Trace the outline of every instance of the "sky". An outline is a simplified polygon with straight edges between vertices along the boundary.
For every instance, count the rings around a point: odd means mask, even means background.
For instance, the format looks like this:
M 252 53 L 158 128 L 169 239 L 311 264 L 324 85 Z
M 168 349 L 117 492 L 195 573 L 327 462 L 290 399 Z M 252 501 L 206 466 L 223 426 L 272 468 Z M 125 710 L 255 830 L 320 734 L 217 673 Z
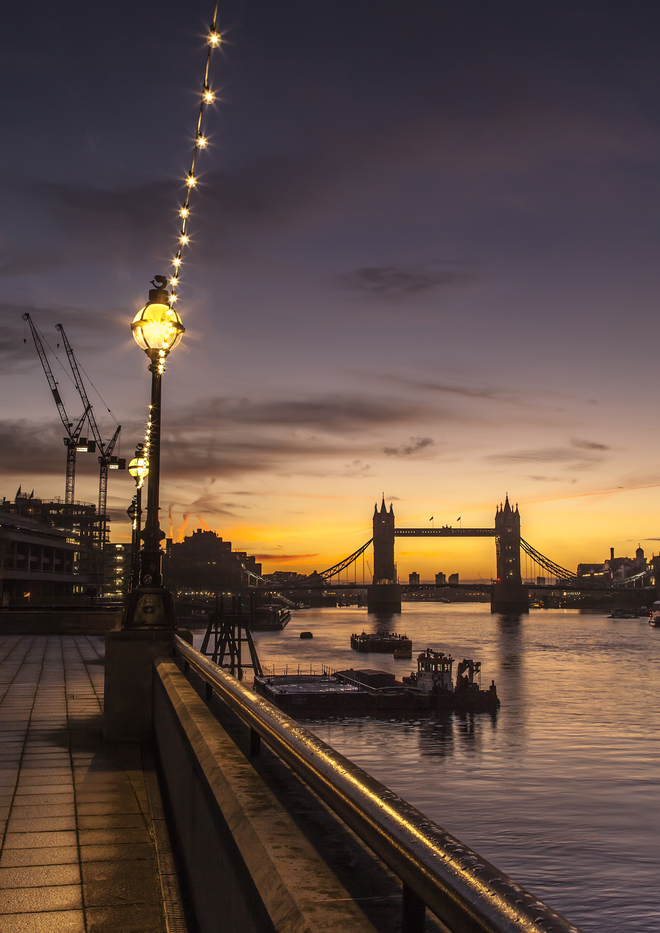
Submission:
M 162 527 L 176 538 L 207 527 L 262 560 L 264 570 L 324 570 L 369 540 L 374 502 L 392 501 L 398 526 L 489 526 L 505 494 L 520 506 L 523 538 L 564 567 L 633 553 L 639 542 L 648 554 L 660 551 L 657 390 L 660 284 L 660 15 L 649 2 L 373 0 L 234 0 L 219 7 L 222 48 L 213 58 L 211 85 L 217 96 L 205 127 L 211 146 L 201 155 L 177 306 L 187 334 L 168 360 L 163 392 Z M 64 495 L 65 454 L 61 424 L 22 314 L 28 311 L 53 350 L 51 363 L 71 417 L 81 413 L 54 327 L 60 322 L 90 380 L 89 393 L 105 436 L 122 424 L 120 455 L 130 457 L 144 435 L 149 389 L 148 361 L 131 338 L 129 322 L 144 303 L 154 274 L 170 275 L 191 152 L 212 3 L 202 0 L 98 4 L 40 0 L 7 8 L 2 35 L 0 274 L 0 493 L 12 499 L 19 485 L 43 498 Z M 462 579 L 489 579 L 496 567 L 493 540 L 402 540 L 397 543 L 398 575 L 460 572 Z M 132 478 L 114 473 L 107 493 L 114 541 L 128 540 Z M 79 457 L 75 498 L 93 502 L 98 496 L 98 464 L 87 455 Z

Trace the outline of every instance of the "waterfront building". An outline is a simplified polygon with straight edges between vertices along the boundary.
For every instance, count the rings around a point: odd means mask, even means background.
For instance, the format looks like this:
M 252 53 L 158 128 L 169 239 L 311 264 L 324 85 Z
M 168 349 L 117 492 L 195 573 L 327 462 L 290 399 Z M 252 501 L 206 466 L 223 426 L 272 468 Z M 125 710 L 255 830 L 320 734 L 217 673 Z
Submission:
M 243 551 L 233 551 L 231 542 L 225 541 L 213 531 L 197 529 L 181 542 L 174 543 L 171 539 L 167 539 L 163 571 L 164 576 L 170 588 L 177 591 L 213 593 L 222 591 L 239 590 L 246 585 L 246 571 L 260 576 L 262 567 L 255 558 Z
M 103 553 L 95 545 L 98 526 L 97 508 L 91 503 L 76 502 L 67 505 L 60 499 L 42 500 L 31 493 L 22 493 L 20 486 L 13 500 L 3 498 L 0 504 L 0 598 L 4 606 L 25 602 L 35 603 L 84 595 L 97 595 L 103 576 Z

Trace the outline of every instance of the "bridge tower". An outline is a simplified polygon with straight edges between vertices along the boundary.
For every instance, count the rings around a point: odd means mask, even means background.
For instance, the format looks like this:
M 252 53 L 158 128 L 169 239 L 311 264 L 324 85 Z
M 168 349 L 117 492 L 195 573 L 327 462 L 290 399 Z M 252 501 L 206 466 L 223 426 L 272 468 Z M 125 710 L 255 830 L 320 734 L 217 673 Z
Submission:
M 373 541 L 374 563 L 373 585 L 368 588 L 368 611 L 401 612 L 401 589 L 397 581 L 396 567 L 394 559 L 394 537 L 395 519 L 392 503 L 388 511 L 383 497 L 380 511 L 376 503 L 373 516 Z
M 507 494 L 504 506 L 496 509 L 495 520 L 497 571 L 497 582 L 493 585 L 491 599 L 491 612 L 513 613 L 529 612 L 528 590 L 522 585 L 520 558 L 520 515 L 517 503 L 515 510 L 511 508 Z
M 383 496 L 380 512 L 376 503 L 373 518 L 373 539 L 374 565 L 373 584 L 388 584 L 397 582 L 394 558 L 394 524 L 395 520 L 392 503 L 388 513 Z

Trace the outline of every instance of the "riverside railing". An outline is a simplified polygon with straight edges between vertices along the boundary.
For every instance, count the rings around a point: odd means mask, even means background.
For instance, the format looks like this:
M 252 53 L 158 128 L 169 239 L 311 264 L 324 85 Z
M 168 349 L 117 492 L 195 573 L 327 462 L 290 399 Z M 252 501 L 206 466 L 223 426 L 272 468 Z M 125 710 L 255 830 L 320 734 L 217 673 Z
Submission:
M 401 880 L 403 887 L 403 907 L 402 930 L 406 933 L 422 933 L 426 907 L 454 933 L 581 933 L 577 928 L 373 777 L 221 668 L 177 636 L 175 642 L 177 651 L 185 661 L 251 729 L 251 749 L 256 753 L 261 738 L 280 757 Z

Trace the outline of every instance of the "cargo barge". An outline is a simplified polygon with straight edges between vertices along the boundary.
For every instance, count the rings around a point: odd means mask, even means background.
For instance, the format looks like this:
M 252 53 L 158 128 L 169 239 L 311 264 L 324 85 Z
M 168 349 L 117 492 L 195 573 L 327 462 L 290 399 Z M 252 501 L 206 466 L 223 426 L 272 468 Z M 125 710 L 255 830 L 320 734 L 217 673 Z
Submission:
M 371 652 L 386 653 L 393 654 L 395 651 L 407 653 L 412 651 L 412 642 L 406 635 L 402 635 L 395 633 L 367 633 L 363 631 L 361 634 L 354 633 L 351 635 L 350 644 L 352 649 L 364 653 Z
M 453 659 L 450 655 L 428 649 L 418 656 L 418 669 L 400 681 L 390 672 L 371 669 L 350 669 L 319 674 L 255 675 L 254 684 L 256 692 L 293 717 L 332 717 L 379 715 L 413 715 L 443 711 L 495 712 L 500 704 L 494 681 L 487 690 L 482 690 L 474 678 L 480 674 L 481 664 L 466 658 L 458 664 L 456 685 L 452 680 Z
M 289 610 L 276 605 L 263 605 L 255 610 L 250 621 L 250 627 L 252 631 L 278 631 L 283 629 L 287 625 L 291 618 L 291 613 Z

